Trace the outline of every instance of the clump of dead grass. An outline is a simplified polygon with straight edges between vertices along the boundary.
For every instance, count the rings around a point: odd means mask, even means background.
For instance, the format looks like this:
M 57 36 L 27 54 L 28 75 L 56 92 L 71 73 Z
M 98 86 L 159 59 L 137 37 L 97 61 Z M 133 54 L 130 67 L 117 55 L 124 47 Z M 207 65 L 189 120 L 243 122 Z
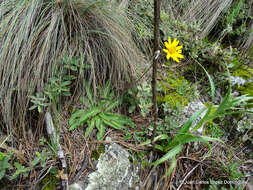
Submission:
M 105 1 L 77 0 L 70 1 L 28 0 L 24 1 L 17 0 L 3 1 L 0 5 L 0 112 L 5 128 L 9 134 L 14 126 L 18 126 L 25 131 L 23 126 L 30 124 L 27 120 L 27 110 L 29 106 L 29 96 L 37 92 L 43 92 L 48 79 L 53 75 L 53 67 L 61 67 L 61 59 L 66 51 L 69 57 L 79 57 L 81 65 L 90 66 L 87 70 L 80 69 L 77 74 L 79 79 L 76 84 L 80 83 L 84 78 L 92 85 L 94 90 L 99 85 L 104 85 L 107 80 L 111 81 L 112 86 L 119 88 L 123 87 L 127 80 L 134 76 L 134 72 L 142 57 L 131 37 L 133 26 L 123 13 L 118 10 L 114 5 Z

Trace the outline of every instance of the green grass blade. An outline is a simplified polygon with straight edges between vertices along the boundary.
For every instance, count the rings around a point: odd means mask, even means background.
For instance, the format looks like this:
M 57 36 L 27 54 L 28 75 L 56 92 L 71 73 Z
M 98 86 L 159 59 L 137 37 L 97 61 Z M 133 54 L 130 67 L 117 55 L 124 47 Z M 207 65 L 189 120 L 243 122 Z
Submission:
M 214 83 L 211 77 L 205 68 L 198 62 L 196 62 L 204 71 L 206 74 L 209 80 L 211 88 L 211 94 L 212 102 L 214 102 L 214 98 L 215 88 Z

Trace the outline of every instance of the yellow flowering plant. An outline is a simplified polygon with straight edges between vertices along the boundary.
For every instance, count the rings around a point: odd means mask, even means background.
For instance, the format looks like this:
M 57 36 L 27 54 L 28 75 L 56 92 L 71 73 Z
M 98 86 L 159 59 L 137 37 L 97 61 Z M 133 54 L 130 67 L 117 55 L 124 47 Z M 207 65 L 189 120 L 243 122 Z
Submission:
M 164 44 L 167 49 L 163 49 L 164 52 L 167 53 L 166 58 L 169 60 L 171 58 L 177 62 L 178 63 L 179 63 L 179 59 L 177 58 L 183 58 L 185 57 L 181 54 L 182 52 L 182 50 L 183 46 L 178 46 L 179 42 L 180 41 L 175 38 L 172 43 L 170 37 L 167 39 L 169 40 L 164 43 Z

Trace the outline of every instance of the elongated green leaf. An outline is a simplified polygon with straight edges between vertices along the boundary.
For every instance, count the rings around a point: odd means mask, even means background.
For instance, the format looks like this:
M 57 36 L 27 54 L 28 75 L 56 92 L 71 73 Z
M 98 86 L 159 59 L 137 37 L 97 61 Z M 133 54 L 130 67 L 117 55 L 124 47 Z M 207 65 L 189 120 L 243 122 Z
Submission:
M 170 140 L 169 136 L 165 134 L 160 134 L 162 135 L 159 135 L 154 138 L 154 142 L 158 141 L 159 140 L 165 140 L 170 141 Z
M 111 82 L 107 82 L 103 91 L 103 98 L 108 98 L 110 93 L 111 88 L 110 83 Z
M 72 126 L 71 124 L 69 130 L 71 131 L 80 126 L 84 124 L 85 123 L 80 122 L 80 120 L 75 120 L 77 121 L 73 122 Z
M 164 177 L 166 177 L 172 172 L 176 165 L 177 161 L 175 155 L 173 158 L 172 156 L 171 163 L 171 164 L 168 170 L 165 174 Z
M 156 144 L 155 143 L 154 148 L 163 152 L 164 151 L 164 147 L 158 144 Z
M 171 159 L 177 155 L 175 154 L 179 154 L 177 153 L 181 152 L 182 148 L 182 145 L 178 145 L 176 146 L 165 154 L 163 157 L 156 161 L 151 163 L 145 163 L 148 165 L 157 165 L 162 163 L 169 159 Z
M 69 81 L 65 81 L 61 83 L 61 86 L 67 86 L 71 84 L 73 82 Z
M 95 127 L 95 120 L 98 118 L 93 118 L 92 120 L 87 122 L 88 126 L 86 129 L 85 134 L 85 138 L 87 138 Z
M 200 116 L 207 108 L 205 108 L 207 107 L 203 108 L 193 114 L 185 123 L 179 131 L 177 137 L 178 137 L 185 134 L 185 133 L 189 132 L 189 130 L 192 125 Z
M 140 144 L 139 146 L 145 146 L 151 144 L 151 140 L 150 139 Z
M 131 119 L 126 116 L 115 113 L 113 113 L 107 112 L 103 114 L 105 118 L 110 121 L 113 120 L 123 125 L 127 125 L 133 128 L 134 126 L 135 128 L 135 124 L 134 121 L 133 123 Z
M 207 142 L 212 141 L 217 141 L 222 143 L 224 142 L 217 138 L 214 138 L 206 136 L 198 136 L 189 134 L 185 134 L 187 135 L 180 136 L 173 139 L 173 140 L 165 149 L 166 152 L 172 148 L 178 145 L 178 144 L 182 145 L 186 143 L 195 142 L 202 142 L 206 144 L 209 148 L 211 151 L 211 147 L 209 143 Z
M 126 129 L 126 127 L 115 121 L 112 121 L 108 122 L 104 120 L 103 120 L 106 124 L 114 128 L 119 130 L 122 129 Z
M 101 111 L 100 108 L 96 107 L 95 107 L 88 110 L 79 110 L 74 113 L 71 117 L 69 121 L 70 126 L 69 130 L 73 130 L 77 127 L 85 123 L 86 120 L 90 118 L 95 116 L 96 115 Z
M 192 128 L 191 133 L 199 129 L 199 127 L 200 129 L 202 125 L 210 120 L 209 117 L 210 114 L 212 110 L 213 106 L 212 103 L 208 108 L 208 109 L 204 116 L 198 123 L 194 128 L 193 126 L 193 130 Z
M 83 84 L 85 88 L 86 94 L 89 100 L 91 105 L 94 105 L 94 102 L 91 90 L 88 83 L 87 83 L 84 79 Z
M 98 107 L 94 107 L 92 108 L 88 110 L 87 110 L 86 114 L 81 115 L 80 120 L 82 122 L 84 122 L 88 119 L 95 116 L 96 115 L 101 112 L 101 109 Z
M 196 63 L 203 69 L 207 76 L 209 80 L 211 88 L 211 94 L 212 102 L 214 102 L 214 96 L 215 88 L 214 83 L 211 77 L 205 68 L 198 62 Z
M 96 120 L 96 126 L 98 130 L 97 137 L 98 140 L 102 140 L 103 137 L 105 133 L 106 127 L 102 121 L 102 120 L 100 117 L 99 120 Z
M 119 129 L 125 129 L 125 126 L 124 126 L 116 121 L 112 120 L 107 120 L 109 119 L 105 117 L 104 114 L 100 114 L 100 116 L 105 124 L 110 126 L 116 129 L 117 129 L 121 130 Z
M 30 107 L 29 110 L 32 110 L 37 108 L 37 105 L 34 105 Z
M 80 97 L 80 101 L 84 106 L 89 107 L 93 106 L 91 105 L 88 98 L 83 96 Z
M 114 102 L 110 104 L 108 104 L 110 105 L 106 107 L 105 111 L 107 112 L 112 110 L 119 105 L 119 100 L 118 100 Z
M 72 125 L 76 122 L 76 120 L 80 118 L 82 115 L 86 114 L 87 110 L 77 110 L 76 112 L 72 114 L 69 120 L 69 124 Z

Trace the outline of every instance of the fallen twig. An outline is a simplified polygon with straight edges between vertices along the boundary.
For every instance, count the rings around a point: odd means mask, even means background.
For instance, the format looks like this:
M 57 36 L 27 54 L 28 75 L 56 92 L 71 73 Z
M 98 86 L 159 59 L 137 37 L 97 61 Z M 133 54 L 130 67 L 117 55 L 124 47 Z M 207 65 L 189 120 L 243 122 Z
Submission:
M 46 126 L 47 128 L 47 132 L 52 141 L 57 147 L 57 154 L 61 162 L 61 164 L 63 172 L 62 172 L 60 177 L 62 182 L 62 186 L 63 190 L 69 190 L 68 183 L 68 179 L 67 166 L 63 151 L 60 144 L 57 140 L 57 136 L 53 122 L 51 115 L 48 111 L 47 111 L 45 115 Z

